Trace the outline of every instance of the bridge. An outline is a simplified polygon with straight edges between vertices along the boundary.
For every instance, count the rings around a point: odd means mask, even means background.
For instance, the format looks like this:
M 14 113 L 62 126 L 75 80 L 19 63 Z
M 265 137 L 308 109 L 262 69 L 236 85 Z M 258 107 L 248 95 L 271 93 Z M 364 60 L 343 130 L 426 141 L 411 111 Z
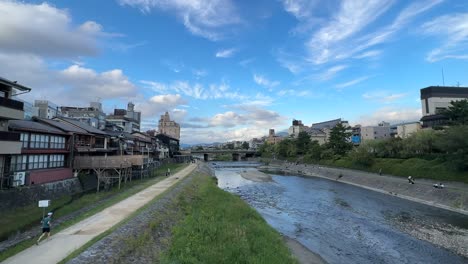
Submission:
M 228 150 L 211 150 L 207 149 L 209 150 L 193 150 L 192 149 L 191 154 L 203 154 L 204 160 L 207 161 L 209 160 L 209 155 L 224 154 L 232 154 L 232 160 L 234 161 L 238 161 L 242 159 L 240 158 L 252 157 L 258 152 L 255 150 L 238 149 Z

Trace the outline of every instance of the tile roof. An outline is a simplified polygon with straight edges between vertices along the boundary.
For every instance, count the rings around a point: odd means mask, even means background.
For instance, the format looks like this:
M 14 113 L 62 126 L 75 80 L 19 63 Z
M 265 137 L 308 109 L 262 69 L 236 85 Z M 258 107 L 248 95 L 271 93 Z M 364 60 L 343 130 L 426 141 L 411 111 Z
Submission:
M 56 118 L 61 121 L 66 122 L 72 125 L 80 128 L 88 132 L 88 133 L 102 135 L 108 135 L 107 133 L 103 131 L 93 127 L 85 123 L 81 122 L 78 120 L 71 118 L 61 117 Z
M 55 134 L 65 134 L 65 132 L 52 126 L 33 121 L 25 120 L 10 120 L 8 123 L 9 128 L 15 130 L 22 130 L 35 132 L 39 132 Z
M 89 134 L 88 132 L 82 129 L 63 122 L 61 122 L 57 120 L 46 119 L 42 118 L 34 117 L 34 120 L 36 120 L 39 122 L 44 123 L 51 126 L 55 127 L 62 130 L 62 131 L 74 133 L 83 134 Z

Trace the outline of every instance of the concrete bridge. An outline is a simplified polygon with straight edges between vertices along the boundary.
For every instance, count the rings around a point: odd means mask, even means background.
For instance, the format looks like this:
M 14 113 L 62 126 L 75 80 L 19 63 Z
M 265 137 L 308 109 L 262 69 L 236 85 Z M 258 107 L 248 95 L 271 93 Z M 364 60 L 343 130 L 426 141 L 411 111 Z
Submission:
M 254 150 L 236 149 L 238 150 L 192 150 L 191 152 L 192 156 L 194 154 L 203 154 L 203 157 L 205 161 L 209 161 L 209 155 L 224 154 L 231 154 L 232 156 L 232 160 L 234 161 L 238 161 L 242 159 L 242 158 L 253 157 L 257 152 L 258 151 Z

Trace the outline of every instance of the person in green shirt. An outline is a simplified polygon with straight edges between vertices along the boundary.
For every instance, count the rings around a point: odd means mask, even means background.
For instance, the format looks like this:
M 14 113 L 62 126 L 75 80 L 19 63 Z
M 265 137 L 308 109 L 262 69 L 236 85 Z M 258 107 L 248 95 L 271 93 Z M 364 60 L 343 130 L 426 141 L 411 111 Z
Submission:
M 40 241 L 44 236 L 46 233 L 47 235 L 47 239 L 49 239 L 50 235 L 51 218 L 53 213 L 51 212 L 49 212 L 46 217 L 45 217 L 41 220 L 42 228 L 42 234 L 39 238 L 36 243 L 38 245 Z

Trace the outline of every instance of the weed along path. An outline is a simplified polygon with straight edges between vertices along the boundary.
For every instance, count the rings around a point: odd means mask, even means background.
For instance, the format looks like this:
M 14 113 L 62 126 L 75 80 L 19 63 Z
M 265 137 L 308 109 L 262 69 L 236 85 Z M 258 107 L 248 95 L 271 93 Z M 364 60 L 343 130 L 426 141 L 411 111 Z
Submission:
M 196 168 L 197 164 L 191 164 L 180 171 L 169 177 L 114 205 L 109 207 L 98 213 L 56 234 L 53 233 L 53 228 L 51 238 L 47 241 L 45 240 L 37 246 L 33 246 L 4 261 L 3 263 L 16 263 L 20 264 L 29 263 L 43 264 L 58 263 L 74 251 L 87 243 L 97 236 L 113 227 L 149 202 L 188 175 Z

